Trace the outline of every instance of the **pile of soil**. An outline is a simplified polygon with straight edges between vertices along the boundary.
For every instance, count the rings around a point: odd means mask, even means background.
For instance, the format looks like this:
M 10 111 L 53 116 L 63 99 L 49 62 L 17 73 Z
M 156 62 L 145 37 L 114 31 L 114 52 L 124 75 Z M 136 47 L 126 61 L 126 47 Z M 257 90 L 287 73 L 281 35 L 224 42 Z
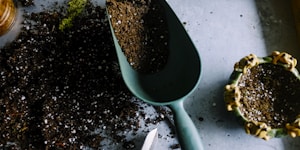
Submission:
M 116 36 L 121 47 L 128 61 L 133 68 L 140 72 L 149 73 L 154 73 L 160 71 L 164 67 L 167 62 L 168 57 L 169 53 L 168 44 L 168 31 L 167 24 L 163 9 L 161 5 L 158 0 L 107 0 L 107 9 L 110 15 L 110 19 Z
M 262 64 L 248 69 L 246 74 L 243 74 L 238 84 L 240 88 L 241 94 L 241 105 L 239 108 L 244 116 L 249 119 L 249 121 L 261 122 L 265 122 L 269 126 L 273 128 L 282 128 L 286 126 L 284 124 L 294 122 L 298 114 L 300 114 L 300 105 L 299 101 L 300 93 L 300 82 L 297 78 L 292 72 L 288 71 L 283 67 L 278 65 L 274 65 L 270 63 Z
M 104 9 L 89 2 L 85 11 L 75 19 L 71 28 L 65 29 L 63 33 L 58 28 L 60 20 L 64 17 L 65 12 L 59 12 L 67 8 L 56 9 L 52 11 L 48 10 L 37 13 L 25 13 L 20 36 L 10 44 L 0 49 L 0 121 L 0 149 L 81 149 L 85 147 L 98 149 L 104 146 L 99 144 L 106 138 L 100 135 L 107 134 L 117 143 L 124 143 L 124 147 L 128 149 L 128 143 L 131 143 L 130 148 L 134 147 L 134 142 L 127 141 L 122 133 L 126 131 L 136 131 L 141 127 L 139 123 L 140 117 L 145 117 L 141 107 L 133 100 L 133 96 L 127 89 L 120 74 L 109 26 Z M 157 123 L 164 119 L 159 115 L 148 123 Z

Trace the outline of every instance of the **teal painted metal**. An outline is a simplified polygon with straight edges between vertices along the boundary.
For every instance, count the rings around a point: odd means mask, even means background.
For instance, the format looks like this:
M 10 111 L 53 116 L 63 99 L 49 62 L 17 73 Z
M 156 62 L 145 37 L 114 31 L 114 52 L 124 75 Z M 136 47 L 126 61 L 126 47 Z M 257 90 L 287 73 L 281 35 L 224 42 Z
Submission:
M 187 96 L 195 90 L 200 81 L 201 67 L 201 63 L 199 54 L 183 26 L 173 11 L 165 0 L 159 0 L 164 8 L 169 31 L 169 56 L 168 61 L 164 69 L 157 73 L 149 74 L 140 73 L 133 69 L 128 62 L 121 48 L 115 35 L 112 26 L 110 26 L 118 58 L 122 76 L 128 88 L 135 96 L 144 101 L 154 105 L 164 105 L 169 106 L 174 114 L 175 126 L 182 149 L 191 150 L 203 150 L 203 147 L 201 139 L 195 126 L 191 119 L 184 109 L 183 103 Z

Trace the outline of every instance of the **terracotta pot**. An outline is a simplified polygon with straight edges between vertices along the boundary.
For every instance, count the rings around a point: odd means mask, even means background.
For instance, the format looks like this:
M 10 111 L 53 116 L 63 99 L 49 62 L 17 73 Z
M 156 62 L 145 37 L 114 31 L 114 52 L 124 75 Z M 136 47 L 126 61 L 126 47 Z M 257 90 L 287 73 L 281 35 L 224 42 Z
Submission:
M 16 8 L 14 4 L 13 0 L 0 0 L 0 36 L 4 34 L 8 31 L 9 31 L 13 24 L 15 20 L 16 16 Z

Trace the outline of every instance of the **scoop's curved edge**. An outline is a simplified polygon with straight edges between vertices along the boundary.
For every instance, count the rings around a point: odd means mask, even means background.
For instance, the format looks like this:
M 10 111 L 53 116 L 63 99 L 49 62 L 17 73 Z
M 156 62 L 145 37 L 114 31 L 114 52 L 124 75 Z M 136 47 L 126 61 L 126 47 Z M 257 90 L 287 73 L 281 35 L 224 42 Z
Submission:
M 110 27 L 113 39 L 119 62 L 121 73 L 125 83 L 129 89 L 136 97 L 154 105 L 169 105 L 176 101 L 181 101 L 196 90 L 201 78 L 202 67 L 201 58 L 199 52 L 196 48 L 193 42 L 186 31 L 184 27 L 174 12 L 165 0 L 160 1 L 165 10 L 167 18 L 170 36 L 170 49 L 172 49 L 167 63 L 164 69 L 158 73 L 147 75 L 138 72 L 131 67 L 126 58 L 121 48 L 115 35 L 111 24 L 110 15 L 107 8 L 106 12 Z M 188 49 L 192 52 L 187 53 L 184 49 Z M 170 72 L 174 72 L 175 75 L 171 75 Z M 191 66 L 196 66 L 196 67 L 191 69 Z M 189 70 L 189 73 L 186 73 L 186 70 Z M 183 76 L 185 78 L 180 78 Z M 183 50 L 179 49 L 182 48 Z

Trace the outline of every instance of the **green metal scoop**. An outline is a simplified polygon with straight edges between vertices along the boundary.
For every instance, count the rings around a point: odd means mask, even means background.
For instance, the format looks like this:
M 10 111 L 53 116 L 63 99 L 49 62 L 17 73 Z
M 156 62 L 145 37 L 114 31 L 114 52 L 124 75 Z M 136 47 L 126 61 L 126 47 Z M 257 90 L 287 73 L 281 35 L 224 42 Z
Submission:
M 174 119 L 177 133 L 182 149 L 193 150 L 203 150 L 203 147 L 201 139 L 195 126 L 189 116 L 184 109 L 183 103 L 187 96 L 194 91 L 199 83 L 200 78 L 201 66 L 200 58 L 198 53 L 191 40 L 187 34 L 186 31 L 177 17 L 165 0 L 159 0 L 164 9 L 169 31 L 169 56 L 168 61 L 164 69 L 159 72 L 152 74 L 148 74 L 140 73 L 133 69 L 128 62 L 122 50 L 114 33 L 113 27 L 110 25 L 111 30 L 121 70 L 122 76 L 128 88 L 135 96 L 144 101 L 154 105 L 164 105 L 169 106 L 174 114 Z

